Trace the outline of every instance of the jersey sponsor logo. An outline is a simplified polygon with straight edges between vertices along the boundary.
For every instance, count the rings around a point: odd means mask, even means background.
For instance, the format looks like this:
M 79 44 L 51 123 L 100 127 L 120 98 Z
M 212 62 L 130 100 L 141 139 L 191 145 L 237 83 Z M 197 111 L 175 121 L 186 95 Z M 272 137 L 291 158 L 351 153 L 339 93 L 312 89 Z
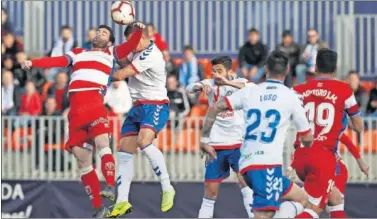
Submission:
M 97 126 L 99 124 L 105 124 L 103 125 L 107 128 L 109 127 L 108 120 L 107 118 L 101 117 L 100 118 L 91 123 L 90 126 L 93 127 Z
M 217 116 L 224 119 L 226 118 L 230 118 L 234 116 L 234 111 L 226 111 L 219 113 Z

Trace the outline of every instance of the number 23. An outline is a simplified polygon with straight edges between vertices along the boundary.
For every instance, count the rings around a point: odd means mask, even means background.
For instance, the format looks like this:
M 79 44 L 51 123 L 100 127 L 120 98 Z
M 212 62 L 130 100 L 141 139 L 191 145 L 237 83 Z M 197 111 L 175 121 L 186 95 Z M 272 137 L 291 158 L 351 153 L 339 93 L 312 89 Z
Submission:
M 271 143 L 274 139 L 276 135 L 276 131 L 277 127 L 279 124 L 281 116 L 279 112 L 275 109 L 271 109 L 267 111 L 266 112 L 264 117 L 270 121 L 268 125 L 269 130 L 268 130 L 261 132 L 261 135 L 260 140 L 263 142 L 267 143 Z M 258 137 L 258 135 L 252 132 L 259 127 L 261 123 L 262 115 L 261 111 L 258 109 L 250 109 L 247 114 L 248 119 L 253 119 L 253 121 L 248 127 L 247 125 L 246 131 L 245 140 L 252 140 L 256 141 Z M 271 117 L 273 117 L 273 119 L 271 122 Z

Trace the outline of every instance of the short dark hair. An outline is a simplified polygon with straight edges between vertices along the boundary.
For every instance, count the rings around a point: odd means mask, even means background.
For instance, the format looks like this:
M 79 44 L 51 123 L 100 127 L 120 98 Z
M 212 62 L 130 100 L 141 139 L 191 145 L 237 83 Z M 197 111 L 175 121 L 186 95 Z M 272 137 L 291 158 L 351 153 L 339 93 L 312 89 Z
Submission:
M 97 29 L 98 30 L 101 28 L 106 29 L 110 32 L 110 36 L 109 40 L 113 45 L 115 41 L 115 39 L 114 34 L 112 28 L 109 26 L 102 24 L 104 25 L 100 25 Z
M 288 36 L 292 36 L 292 32 L 289 30 L 285 30 L 284 32 L 283 30 L 282 37 L 284 38 Z
M 317 71 L 320 73 L 334 73 L 336 69 L 337 65 L 337 60 L 338 56 L 336 52 L 330 49 L 324 48 L 323 49 L 319 49 L 317 55 L 316 59 L 316 63 Z
M 349 72 L 348 70 L 348 75 L 350 75 L 354 74 L 359 75 L 359 73 L 355 70 L 350 70 Z
M 248 32 L 251 33 L 255 33 L 259 34 L 259 33 L 258 29 L 257 29 L 253 27 L 254 28 L 249 29 Z
M 228 70 L 232 69 L 232 59 L 228 56 L 218 56 L 214 58 L 211 61 L 212 66 L 220 64 L 222 65 Z
M 72 28 L 68 25 L 64 25 L 59 29 L 62 31 L 66 29 L 71 30 L 72 32 Z
M 185 45 L 183 49 L 184 51 L 189 50 L 194 51 L 193 47 L 190 45 Z
M 271 53 L 268 57 L 266 63 L 267 68 L 269 73 L 271 74 L 280 75 L 286 74 L 286 71 L 289 64 L 289 59 L 288 55 L 285 52 L 281 51 L 275 50 L 271 52 Z
M 128 38 L 131 34 L 132 32 L 132 25 L 129 25 L 125 28 L 124 33 L 124 37 Z

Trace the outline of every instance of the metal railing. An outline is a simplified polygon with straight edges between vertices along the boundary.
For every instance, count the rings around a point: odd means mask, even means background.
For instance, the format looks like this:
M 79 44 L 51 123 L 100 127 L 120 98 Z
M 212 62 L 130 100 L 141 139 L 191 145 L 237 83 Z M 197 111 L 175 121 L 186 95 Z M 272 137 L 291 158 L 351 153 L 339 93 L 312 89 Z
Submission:
M 78 180 L 79 176 L 74 156 L 62 148 L 67 139 L 67 122 L 65 118 L 59 117 L 31 117 L 26 120 L 22 117 L 2 117 L 2 151 L 1 155 L 2 179 L 15 179 L 68 180 Z M 199 147 L 199 141 L 202 122 L 202 118 L 190 118 L 183 121 L 171 121 L 154 142 L 163 152 L 172 181 L 202 181 L 204 176 L 204 161 L 201 157 Z M 360 139 L 360 147 L 362 155 L 371 168 L 369 178 L 365 178 L 359 170 L 355 161 L 347 150 L 341 151 L 341 155 L 349 170 L 349 182 L 362 183 L 377 183 L 377 154 L 376 150 L 377 136 L 376 132 L 377 119 L 365 118 L 366 132 L 359 137 L 355 132 L 349 135 L 355 143 Z M 134 155 L 135 169 L 135 181 L 154 181 L 158 180 L 150 167 L 149 160 L 140 152 Z M 284 160 L 284 169 L 288 171 L 293 151 L 293 142 L 295 138 L 295 132 L 292 128 L 285 143 Z M 119 134 L 121 121 L 117 118 L 110 118 L 110 124 L 113 130 L 112 147 L 116 159 L 116 152 L 119 145 Z M 101 177 L 99 156 L 95 155 L 93 161 Z M 237 177 L 233 174 L 227 181 L 235 181 Z

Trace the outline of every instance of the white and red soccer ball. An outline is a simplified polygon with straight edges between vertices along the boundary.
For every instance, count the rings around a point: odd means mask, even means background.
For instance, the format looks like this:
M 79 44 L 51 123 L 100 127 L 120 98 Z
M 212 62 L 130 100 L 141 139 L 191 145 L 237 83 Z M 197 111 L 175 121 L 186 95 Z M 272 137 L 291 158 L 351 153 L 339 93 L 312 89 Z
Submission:
M 111 16 L 114 22 L 115 22 L 122 25 L 127 25 L 135 21 L 135 9 L 131 2 L 127 1 L 117 1 L 113 3 L 111 7 Z

